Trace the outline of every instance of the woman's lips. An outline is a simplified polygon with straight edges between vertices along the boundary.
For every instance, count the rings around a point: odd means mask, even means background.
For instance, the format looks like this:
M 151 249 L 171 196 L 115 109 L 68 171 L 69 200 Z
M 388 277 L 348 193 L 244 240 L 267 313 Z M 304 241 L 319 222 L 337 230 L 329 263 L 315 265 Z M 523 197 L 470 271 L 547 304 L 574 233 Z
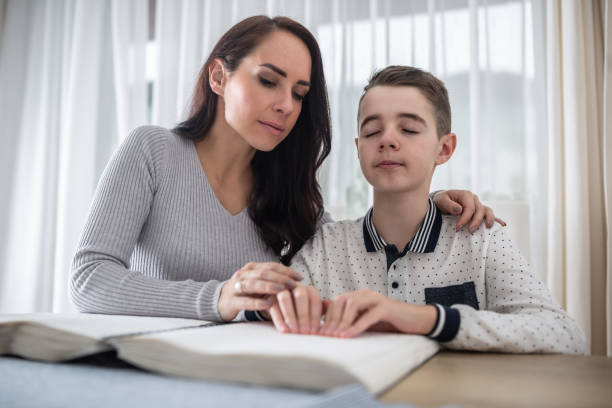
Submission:
M 260 125 L 261 124 L 269 131 L 273 134 L 279 136 L 277 135 L 281 135 L 284 131 L 284 127 L 273 122 L 259 121 Z

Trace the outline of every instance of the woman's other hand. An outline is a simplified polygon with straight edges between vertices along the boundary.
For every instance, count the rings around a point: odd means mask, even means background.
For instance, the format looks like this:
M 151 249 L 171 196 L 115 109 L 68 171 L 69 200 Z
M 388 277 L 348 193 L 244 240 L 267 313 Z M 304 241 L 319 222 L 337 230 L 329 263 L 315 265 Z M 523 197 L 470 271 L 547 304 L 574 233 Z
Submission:
M 279 263 L 270 262 L 266 263 L 257 263 L 251 262 L 233 274 L 231 278 L 223 284 L 218 303 L 218 312 L 224 321 L 232 321 L 241 310 L 255 310 L 260 311 L 269 309 L 275 302 L 275 295 L 297 287 L 299 281 L 303 279 L 299 273 Z
M 434 193 L 433 201 L 443 214 L 457 215 L 461 215 L 457 222 L 456 229 L 459 230 L 469 223 L 468 231 L 472 233 L 481 225 L 484 220 L 487 227 L 491 228 L 495 221 L 506 227 L 505 221 L 495 217 L 493 210 L 489 207 L 482 204 L 477 195 L 465 190 L 447 190 Z

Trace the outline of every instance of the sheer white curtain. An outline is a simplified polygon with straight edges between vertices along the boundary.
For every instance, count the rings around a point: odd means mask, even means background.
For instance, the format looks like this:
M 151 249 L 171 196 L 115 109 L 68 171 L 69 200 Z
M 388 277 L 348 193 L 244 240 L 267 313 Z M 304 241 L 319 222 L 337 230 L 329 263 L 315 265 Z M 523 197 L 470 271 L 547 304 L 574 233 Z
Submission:
M 147 27 L 147 0 L 128 4 L 120 1 L 6 1 L 0 47 L 0 127 L 2 134 L 0 194 L 8 198 L 0 201 L 0 312 L 59 311 L 72 309 L 67 294 L 69 265 L 98 179 L 105 164 L 119 140 L 118 128 L 123 132 L 145 120 L 146 98 L 138 88 L 142 81 L 139 75 L 143 52 L 139 52 L 137 41 L 143 39 L 138 30 Z

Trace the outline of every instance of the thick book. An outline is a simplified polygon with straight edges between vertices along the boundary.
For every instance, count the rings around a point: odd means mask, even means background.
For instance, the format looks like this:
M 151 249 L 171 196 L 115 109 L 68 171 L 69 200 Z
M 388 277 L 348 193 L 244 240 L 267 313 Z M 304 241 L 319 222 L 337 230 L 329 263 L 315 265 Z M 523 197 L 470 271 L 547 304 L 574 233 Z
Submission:
M 141 368 L 166 374 L 199 379 L 238 382 L 271 386 L 285 386 L 316 390 L 326 390 L 353 383 L 360 383 L 374 395 L 382 392 L 433 356 L 439 349 L 438 343 L 422 336 L 390 333 L 366 333 L 350 339 L 278 333 L 270 323 L 258 322 L 221 324 L 188 319 L 92 314 L 38 314 L 0 315 L 0 353 L 51 362 L 59 362 L 104 352 L 115 350 L 119 359 Z

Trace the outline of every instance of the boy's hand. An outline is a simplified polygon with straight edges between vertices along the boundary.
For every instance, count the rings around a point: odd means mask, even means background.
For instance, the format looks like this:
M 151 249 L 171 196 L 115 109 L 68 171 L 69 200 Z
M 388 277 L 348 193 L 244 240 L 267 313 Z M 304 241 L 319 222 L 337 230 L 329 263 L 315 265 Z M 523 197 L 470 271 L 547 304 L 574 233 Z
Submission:
M 358 291 L 345 293 L 336 297 L 327 307 L 324 324 L 319 334 L 338 337 L 353 337 L 369 329 L 375 329 L 379 328 L 388 331 L 393 328 L 397 331 L 410 334 L 425 334 L 430 332 L 435 324 L 437 316 L 436 306 L 426 305 L 413 305 L 391 299 L 369 289 L 363 289 Z
M 284 333 L 315 334 L 319 333 L 321 316 L 323 312 L 323 305 L 317 289 L 312 286 L 299 285 L 292 290 L 286 290 L 279 293 L 275 296 L 276 301 L 268 311 L 271 318 L 277 330 Z
M 484 218 L 487 227 L 491 228 L 495 221 L 506 227 L 506 224 L 502 219 L 496 218 L 491 208 L 482 204 L 479 199 L 478 196 L 466 190 L 447 190 L 438 192 L 434 195 L 433 200 L 436 205 L 444 214 L 457 215 L 461 214 L 456 226 L 457 231 L 461 229 L 471 220 L 468 230 L 472 234 L 482 223 Z

